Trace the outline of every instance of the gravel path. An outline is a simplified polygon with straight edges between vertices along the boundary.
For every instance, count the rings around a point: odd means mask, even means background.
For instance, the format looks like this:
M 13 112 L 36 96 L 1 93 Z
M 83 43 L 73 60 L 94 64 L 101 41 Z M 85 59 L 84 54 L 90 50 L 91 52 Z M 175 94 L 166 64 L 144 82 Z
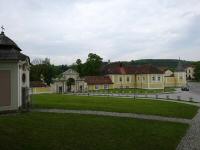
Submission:
M 174 118 L 170 117 L 166 117 L 154 115 L 134 114 L 136 113 L 124 113 L 112 112 L 98 111 L 82 110 L 75 110 L 59 109 L 33 109 L 30 111 L 35 112 L 41 112 L 58 113 L 70 113 L 77 114 L 94 115 L 106 116 L 123 117 L 130 118 L 143 119 L 150 120 L 165 121 L 170 122 L 183 123 L 190 124 L 192 120 L 188 119 Z
M 179 145 L 178 144 L 177 150 L 200 150 L 200 109 L 197 114 L 192 120 L 191 125 L 186 134 L 182 139 Z

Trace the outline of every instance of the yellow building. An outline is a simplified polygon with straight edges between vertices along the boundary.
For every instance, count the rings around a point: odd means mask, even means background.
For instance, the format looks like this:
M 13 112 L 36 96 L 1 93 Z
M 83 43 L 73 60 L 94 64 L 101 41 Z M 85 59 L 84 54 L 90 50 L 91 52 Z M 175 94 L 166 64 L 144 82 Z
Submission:
M 164 83 L 163 85 L 164 77 L 163 72 L 156 68 L 150 65 L 145 65 L 141 67 L 125 67 L 121 65 L 117 66 L 114 66 L 105 68 L 104 72 L 110 77 L 113 83 L 113 88 L 132 88 L 151 89 L 164 89 Z
M 169 69 L 166 73 L 165 71 L 165 75 L 164 86 L 167 87 L 182 87 L 186 86 L 187 83 L 186 78 L 186 74 L 184 69 L 180 61 L 179 61 L 178 65 L 174 72 L 171 73 L 173 74 L 169 74 Z
M 111 78 L 110 80 L 109 76 L 92 76 L 80 77 L 78 72 L 74 71 L 76 70 L 69 69 L 68 70 L 61 74 L 59 78 L 54 79 L 54 84 L 51 85 L 53 92 L 59 93 L 76 92 L 85 92 L 93 90 L 110 89 L 114 88 L 113 87 L 113 84 Z
M 98 90 L 105 89 L 103 90 L 109 89 L 113 89 L 113 83 L 109 76 L 86 76 L 88 77 L 84 77 L 84 82 L 86 83 L 87 87 L 87 88 L 89 91 Z
M 78 72 L 74 71 L 75 70 L 70 69 L 60 75 L 60 78 L 55 79 L 54 82 L 53 86 L 54 92 L 64 93 L 69 92 L 84 92 L 86 91 L 107 89 L 126 88 L 154 89 L 163 89 L 166 87 L 181 87 L 186 86 L 186 75 L 184 70 L 180 62 L 179 63 L 174 73 L 170 70 L 162 71 L 159 69 L 151 65 L 147 65 L 130 67 L 126 67 L 121 64 L 113 65 L 109 65 L 105 66 L 102 70 L 102 76 L 93 76 L 79 77 L 79 76 Z

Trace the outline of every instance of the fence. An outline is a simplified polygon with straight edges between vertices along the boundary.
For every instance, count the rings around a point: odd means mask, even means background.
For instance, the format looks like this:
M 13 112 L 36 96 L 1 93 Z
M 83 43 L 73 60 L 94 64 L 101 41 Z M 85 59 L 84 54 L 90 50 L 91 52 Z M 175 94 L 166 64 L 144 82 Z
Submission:
M 33 87 L 35 88 L 31 88 L 30 94 L 36 94 L 49 93 L 53 93 L 51 87 Z
M 167 93 L 169 94 L 164 93 L 156 94 L 142 94 L 126 93 L 113 93 L 103 92 L 99 92 L 95 91 L 97 92 L 93 92 L 77 93 L 67 93 L 71 95 L 76 95 L 93 96 L 105 96 L 110 97 L 108 96 L 117 97 L 126 97 L 135 99 L 137 98 L 141 98 L 158 99 L 175 100 L 182 101 L 186 101 L 195 102 L 195 99 L 191 96 L 187 96 L 187 97 L 179 95 L 178 93 L 175 94 L 171 93 L 173 94 Z

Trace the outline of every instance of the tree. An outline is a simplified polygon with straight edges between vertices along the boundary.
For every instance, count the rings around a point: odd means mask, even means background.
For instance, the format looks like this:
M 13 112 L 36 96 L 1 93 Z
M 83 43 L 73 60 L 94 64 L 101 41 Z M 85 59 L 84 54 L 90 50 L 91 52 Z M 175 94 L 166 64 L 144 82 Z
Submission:
M 31 64 L 35 65 L 42 64 L 43 63 L 43 59 L 39 58 L 36 58 L 32 60 L 31 63 Z
M 52 83 L 52 79 L 56 76 L 56 67 L 50 63 L 50 59 L 46 58 L 43 60 L 39 59 L 35 59 L 37 63 L 34 65 L 32 64 L 30 72 L 30 80 L 33 81 L 41 81 L 41 76 L 43 76 L 43 79 L 46 84 L 47 82 L 47 85 L 50 85 Z
M 83 65 L 81 59 L 77 59 L 76 62 L 76 71 L 81 75 L 79 76 L 83 76 Z
M 99 75 L 100 73 L 100 69 L 102 65 L 102 61 L 103 59 L 99 56 L 97 54 L 89 53 L 86 63 L 84 65 L 83 72 L 84 74 L 82 75 Z
M 197 81 L 200 81 L 200 61 L 195 63 L 194 76 Z
M 50 63 L 50 59 L 49 58 L 45 58 L 42 62 L 42 64 L 46 64 L 49 65 Z

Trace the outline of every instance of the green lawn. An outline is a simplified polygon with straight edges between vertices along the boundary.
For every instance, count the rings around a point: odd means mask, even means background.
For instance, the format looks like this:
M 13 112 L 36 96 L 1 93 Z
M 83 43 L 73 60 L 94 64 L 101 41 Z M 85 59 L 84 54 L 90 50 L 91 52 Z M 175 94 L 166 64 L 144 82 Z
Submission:
M 99 90 L 91 91 L 89 92 L 102 93 L 119 93 L 134 94 L 132 93 L 141 94 L 153 94 L 167 92 L 174 92 L 175 90 L 175 88 L 165 88 L 165 90 L 159 89 L 135 89 L 131 88 L 133 89 L 115 89 L 103 90 Z
M 124 98 L 104 97 L 81 96 L 59 95 L 61 94 L 41 94 L 39 95 L 33 95 L 32 98 L 33 107 L 36 108 L 56 108 L 69 109 L 90 110 L 99 110 L 103 111 L 122 112 L 126 112 L 144 114 L 159 115 L 172 117 L 189 118 L 193 118 L 196 113 L 197 113 L 198 107 L 186 104 L 182 104 L 173 102 L 160 101 L 156 100 L 136 100 Z
M 174 150 L 180 141 L 181 138 L 185 133 L 189 125 L 184 124 L 164 122 L 131 119 L 125 118 L 105 117 L 85 115 L 65 114 L 41 113 L 24 113 L 26 114 L 8 115 L 4 116 L 0 115 L 0 150 L 134 150 Z

